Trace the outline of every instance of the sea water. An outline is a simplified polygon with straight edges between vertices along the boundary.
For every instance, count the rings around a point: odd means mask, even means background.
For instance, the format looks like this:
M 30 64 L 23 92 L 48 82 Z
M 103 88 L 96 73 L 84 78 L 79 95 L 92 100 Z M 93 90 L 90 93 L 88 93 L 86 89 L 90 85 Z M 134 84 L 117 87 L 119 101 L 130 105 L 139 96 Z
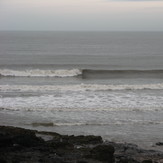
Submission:
M 144 147 L 154 148 L 156 142 L 163 141 L 163 44 L 163 32 L 0 32 L 0 124 L 30 128 L 39 130 L 54 131 L 63 134 L 73 134 L 77 135 L 81 134 L 88 135 L 88 134 L 101 135 L 105 139 L 109 141 L 124 142 L 132 142 Z

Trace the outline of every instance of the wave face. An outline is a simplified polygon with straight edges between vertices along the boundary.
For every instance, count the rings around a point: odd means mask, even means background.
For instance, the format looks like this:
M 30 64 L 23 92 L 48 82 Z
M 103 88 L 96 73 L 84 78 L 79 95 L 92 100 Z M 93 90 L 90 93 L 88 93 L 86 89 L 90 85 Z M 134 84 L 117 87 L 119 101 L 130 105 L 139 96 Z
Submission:
M 163 70 L 98 70 L 84 69 L 82 72 L 83 79 L 84 78 L 95 78 L 95 79 L 99 78 L 103 79 L 108 78 L 106 79 L 113 78 L 136 78 L 140 77 L 147 78 L 159 78 L 163 77 Z
M 60 69 L 56 70 L 36 69 L 16 70 L 10 69 L 0 69 L 0 76 L 8 77 L 6 76 L 15 77 L 70 77 L 77 76 L 81 75 L 83 79 L 92 78 L 96 79 L 100 79 L 121 78 L 135 78 L 139 77 L 148 78 L 163 78 L 163 70 L 104 70 L 86 69 L 81 70 L 79 69 Z
M 109 85 L 91 84 L 87 84 L 69 85 L 43 85 L 37 86 L 39 85 L 33 86 L 35 85 L 0 85 L 0 91 L 3 92 L 17 92 L 30 91 L 34 92 L 41 91 L 77 91 L 105 91 L 127 90 L 142 90 L 146 89 L 153 90 L 162 90 L 163 88 L 163 83 L 158 83 L 160 84 L 153 84 L 135 85 Z
M 83 72 L 78 69 L 73 69 L 69 70 L 67 69 L 63 70 L 65 69 L 57 70 L 45 70 L 37 69 L 27 70 L 21 71 L 17 70 L 5 69 L 0 69 L 0 75 L 3 76 L 24 77 L 70 77 L 77 76 L 83 74 L 81 73 Z

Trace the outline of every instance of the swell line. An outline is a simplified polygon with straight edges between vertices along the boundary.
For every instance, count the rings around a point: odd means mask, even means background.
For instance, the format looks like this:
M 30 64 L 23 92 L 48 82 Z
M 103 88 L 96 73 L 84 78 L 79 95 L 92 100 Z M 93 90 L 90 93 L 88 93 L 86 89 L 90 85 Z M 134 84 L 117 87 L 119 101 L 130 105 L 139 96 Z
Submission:
M 160 77 L 158 78 L 163 77 L 163 70 L 108 70 L 84 69 L 79 69 L 73 68 L 75 69 L 59 69 L 55 70 L 41 69 L 29 69 L 23 70 L 5 69 L 0 69 L 0 76 L 8 77 L 6 76 L 15 77 L 70 77 L 77 76 L 81 75 L 84 78 L 99 78 L 119 77 Z
M 160 84 L 152 84 L 134 85 L 111 85 L 93 84 L 87 84 L 69 85 L 33 85 L 0 85 L 0 91 L 3 92 L 19 92 L 30 91 L 34 92 L 47 91 L 83 91 L 102 91 L 127 90 L 141 90 L 145 89 L 154 90 L 162 90 L 163 88 L 163 83 L 158 83 Z
M 163 77 L 163 70 L 97 70 L 87 69 L 83 69 L 82 73 L 82 77 L 85 78 L 130 78 L 135 77 L 152 78 L 159 78 Z

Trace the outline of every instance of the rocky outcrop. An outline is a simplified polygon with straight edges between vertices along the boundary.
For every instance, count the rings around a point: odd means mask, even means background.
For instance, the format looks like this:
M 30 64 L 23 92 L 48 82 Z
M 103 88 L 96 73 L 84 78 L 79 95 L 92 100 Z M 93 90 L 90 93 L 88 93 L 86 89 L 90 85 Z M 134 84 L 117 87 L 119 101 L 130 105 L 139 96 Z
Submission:
M 163 146 L 163 142 L 157 142 L 156 145 L 159 146 Z
M 92 158 L 102 161 L 110 162 L 114 162 L 114 147 L 111 145 L 99 145 L 95 147 L 91 150 L 91 154 Z
M 35 136 L 35 131 L 28 130 L 19 128 L 7 127 L 2 127 L 4 126 L 0 127 L 0 146 L 1 148 L 4 147 L 23 146 L 21 147 L 32 147 L 37 146 L 44 142 L 43 139 L 40 138 Z
M 155 151 L 151 151 L 139 149 L 136 145 L 130 144 L 119 144 L 111 142 L 103 142 L 101 136 L 92 136 L 94 135 L 87 136 L 61 135 L 57 133 L 51 132 L 40 132 L 33 130 L 29 130 L 20 128 L 0 126 L 0 163 L 115 163 L 160 163 L 163 158 L 163 153 Z

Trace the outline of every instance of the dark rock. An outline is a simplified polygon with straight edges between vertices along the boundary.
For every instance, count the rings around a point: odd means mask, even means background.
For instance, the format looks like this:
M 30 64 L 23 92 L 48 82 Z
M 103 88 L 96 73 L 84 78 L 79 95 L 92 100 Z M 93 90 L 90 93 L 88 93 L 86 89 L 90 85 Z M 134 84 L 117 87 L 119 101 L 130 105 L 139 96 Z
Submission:
M 50 122 L 48 123 L 39 123 L 35 122 L 37 123 L 32 123 L 32 126 L 37 127 L 39 126 L 50 127 L 54 126 L 54 124 Z
M 19 136 L 15 136 L 13 139 L 14 144 L 18 144 L 26 147 L 31 147 L 40 145 L 40 143 L 44 142 L 40 140 L 42 139 L 37 138 L 36 136 L 26 135 L 17 135 Z
M 99 163 L 103 162 L 112 163 L 115 161 L 115 163 L 159 163 L 163 157 L 163 153 L 158 151 L 141 149 L 137 146 L 133 144 L 108 142 L 103 142 L 101 136 L 75 136 L 73 135 L 69 136 L 51 132 L 39 132 L 34 130 L 30 130 L 14 127 L 10 127 L 0 126 L 0 163 L 34 163 L 32 162 L 55 163 Z M 49 136 L 52 138 L 45 141 L 38 136 Z
M 43 141 L 41 138 L 36 137 L 35 132 L 30 130 L 20 129 L 22 128 L 7 127 L 7 128 L 3 126 L 0 126 L 0 143 L 1 147 L 7 147 L 17 145 L 19 145 L 27 147 L 31 147 L 39 145 L 39 144 L 44 142 Z
M 0 148 L 6 147 L 10 147 L 13 146 L 13 140 L 11 136 L 4 136 L 0 135 Z
M 102 139 L 102 137 L 100 136 L 92 136 L 94 135 L 84 136 L 83 135 L 77 136 L 72 135 L 70 136 L 64 136 L 62 137 L 63 141 L 68 141 L 69 143 L 78 144 L 78 145 L 83 144 L 99 144 L 103 142 Z
M 55 148 L 53 149 L 63 148 L 68 149 L 66 148 L 73 149 L 74 147 L 74 145 L 69 143 L 70 142 L 67 142 L 63 141 L 65 142 L 50 140 L 52 141 L 47 141 L 48 146 Z
M 128 163 L 128 158 L 121 156 L 123 157 L 119 157 L 117 161 L 116 159 L 116 163 Z
M 113 163 L 114 162 L 114 158 L 113 153 L 114 155 L 114 147 L 110 145 L 99 145 L 95 147 L 91 150 L 92 158 L 102 161 L 106 161 L 110 163 Z
M 116 163 L 140 163 L 140 162 L 135 160 L 135 159 L 127 157 L 125 157 L 125 156 L 120 158 L 117 160 L 116 158 Z
M 59 138 L 63 136 L 55 132 L 41 131 L 35 131 L 36 133 L 46 135 L 50 135 L 55 137 L 59 137 Z
M 5 159 L 1 158 L 0 159 L 0 163 L 7 163 L 7 161 Z
M 151 160 L 143 160 L 142 163 L 153 163 L 153 161 Z
M 159 146 L 163 146 L 163 142 L 157 142 L 156 145 Z
M 86 161 L 79 161 L 76 163 L 89 163 Z

